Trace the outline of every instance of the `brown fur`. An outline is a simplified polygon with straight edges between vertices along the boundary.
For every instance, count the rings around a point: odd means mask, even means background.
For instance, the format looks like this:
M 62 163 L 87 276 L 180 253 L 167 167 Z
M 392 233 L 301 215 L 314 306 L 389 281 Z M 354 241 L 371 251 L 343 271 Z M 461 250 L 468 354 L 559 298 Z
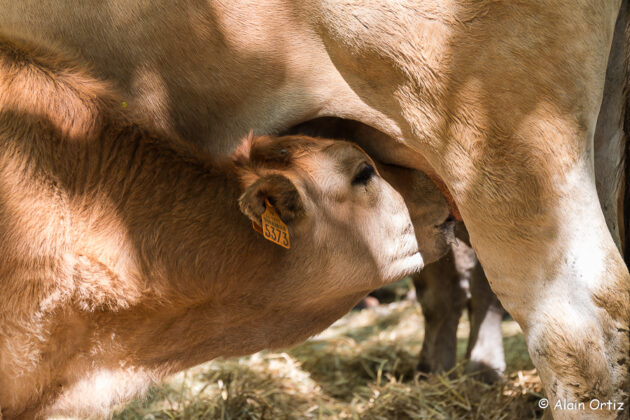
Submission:
M 443 181 L 457 204 L 494 292 L 523 328 L 531 349 L 540 343 L 569 343 L 586 362 L 593 359 L 593 368 L 586 370 L 563 363 L 564 350 L 551 348 L 538 365 L 548 394 L 555 387 L 577 400 L 590 393 L 572 388 L 569 378 L 591 373 L 615 389 L 614 399 L 626 399 L 627 375 L 598 361 L 617 360 L 629 353 L 626 330 L 592 347 L 575 328 L 610 330 L 615 323 L 630 325 L 628 318 L 610 319 L 627 311 L 601 309 L 592 298 L 603 289 L 616 296 L 630 293 L 630 276 L 609 230 L 595 185 L 593 139 L 604 90 L 607 63 L 621 0 L 459 1 L 266 0 L 255 2 L 198 2 L 157 0 L 95 5 L 24 0 L 1 3 L 0 26 L 12 36 L 30 38 L 40 45 L 60 44 L 80 53 L 104 78 L 114 81 L 126 93 L 130 103 L 158 128 L 177 134 L 218 153 L 228 154 L 251 126 L 258 132 L 277 132 L 313 118 L 331 116 L 354 120 L 383 132 L 387 137 L 377 142 L 374 157 L 416 168 L 427 163 Z M 557 418 L 569 418 L 572 413 L 555 411 Z
M 321 330 L 348 310 L 368 291 L 421 267 L 409 215 L 400 196 L 377 175 L 360 189 L 350 184 L 358 166 L 372 161 L 353 144 L 295 136 L 287 138 L 250 138 L 233 160 L 217 163 L 204 152 L 157 135 L 134 122 L 110 87 L 58 55 L 0 38 L 0 290 L 0 408 L 4 418 L 31 418 L 60 413 L 84 416 L 107 413 L 113 403 L 126 400 L 162 376 L 215 357 L 250 353 L 264 348 L 289 345 Z M 289 251 L 270 243 L 252 229 L 251 223 L 239 210 L 239 202 L 251 219 L 259 221 L 265 198 L 274 204 L 290 230 L 293 245 Z M 379 242 L 363 240 L 367 234 L 354 226 L 362 220 L 375 232 Z M 408 238 L 404 246 L 393 246 L 400 236 Z M 345 212 L 358 218 L 349 222 L 340 215 Z

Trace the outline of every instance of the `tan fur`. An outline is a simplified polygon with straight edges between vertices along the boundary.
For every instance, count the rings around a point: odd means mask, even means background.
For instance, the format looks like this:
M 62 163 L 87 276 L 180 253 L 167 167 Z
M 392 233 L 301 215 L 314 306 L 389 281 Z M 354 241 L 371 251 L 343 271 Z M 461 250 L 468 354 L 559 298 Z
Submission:
M 230 161 L 216 163 L 204 152 L 157 135 L 134 122 L 110 87 L 56 54 L 0 39 L 0 330 L 0 407 L 4 419 L 31 418 L 54 414 L 105 415 L 114 403 L 128 400 L 161 376 L 218 356 L 240 355 L 295 343 L 325 328 L 349 309 L 370 290 L 423 267 L 409 214 L 400 195 L 377 174 L 361 185 L 351 183 L 359 169 L 373 161 L 354 144 L 299 136 L 250 138 Z M 268 198 L 290 229 L 292 249 L 279 248 L 254 231 L 249 219 L 239 211 L 239 203 L 249 217 L 258 221 Z M 256 190 L 264 180 L 266 188 Z
M 571 378 L 580 378 L 580 384 L 593 384 L 587 373 L 599 378 L 601 394 L 619 400 L 627 399 L 628 357 L 621 367 L 617 362 L 629 354 L 628 318 L 625 298 L 630 292 L 630 277 L 609 230 L 615 212 L 600 206 L 593 166 L 594 139 L 620 0 L 541 0 L 537 1 L 451 0 L 406 1 L 358 0 L 189 2 L 185 1 L 144 0 L 131 3 L 74 4 L 70 9 L 59 2 L 7 1 L 0 3 L 0 26 L 12 36 L 31 39 L 40 45 L 61 44 L 94 65 L 100 75 L 117 83 L 136 110 L 160 129 L 173 132 L 217 153 L 229 153 L 251 126 L 258 132 L 277 132 L 313 118 L 331 116 L 358 121 L 386 134 L 373 157 L 390 156 L 389 163 L 427 164 L 443 180 L 458 206 L 493 289 L 525 331 L 530 349 L 545 345 L 545 355 L 534 357 L 552 403 L 565 396 L 577 401 L 593 394 L 593 389 L 572 386 Z M 565 343 L 590 369 L 571 364 L 560 344 Z M 595 346 L 573 331 L 599 331 Z M 403 144 L 410 153 L 388 153 Z M 556 418 L 570 418 L 572 413 L 556 410 Z M 604 418 L 608 413 L 587 413 Z M 603 204 L 616 202 L 605 196 Z

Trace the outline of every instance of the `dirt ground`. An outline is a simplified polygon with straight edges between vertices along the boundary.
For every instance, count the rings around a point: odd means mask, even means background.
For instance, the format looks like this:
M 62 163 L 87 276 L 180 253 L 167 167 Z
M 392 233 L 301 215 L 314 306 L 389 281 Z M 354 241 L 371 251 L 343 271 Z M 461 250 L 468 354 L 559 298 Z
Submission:
M 119 409 L 113 419 L 424 419 L 539 419 L 542 413 L 537 402 L 543 397 L 539 379 L 528 356 L 522 334 L 517 324 L 509 319 L 503 322 L 504 344 L 507 362 L 507 379 L 506 383 L 489 386 L 463 374 L 461 363 L 452 373 L 420 377 L 415 371 L 423 333 L 423 319 L 419 305 L 409 298 L 349 313 L 321 334 L 296 347 L 274 351 L 264 351 L 248 357 L 212 361 L 172 376 L 159 386 L 153 387 L 145 397 Z M 463 316 L 458 333 L 458 356 L 461 361 L 465 352 L 469 321 Z

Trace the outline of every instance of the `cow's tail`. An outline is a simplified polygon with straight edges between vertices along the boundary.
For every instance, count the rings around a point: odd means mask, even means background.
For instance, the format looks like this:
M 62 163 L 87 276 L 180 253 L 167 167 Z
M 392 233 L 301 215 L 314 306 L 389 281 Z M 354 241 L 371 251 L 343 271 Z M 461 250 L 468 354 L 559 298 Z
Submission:
M 630 4 L 630 0 L 623 0 L 621 6 L 619 18 L 624 20 L 624 30 L 623 34 L 624 38 L 624 78 L 623 93 L 624 97 L 623 122 L 622 120 L 624 134 L 623 143 L 624 156 L 621 163 L 623 168 L 623 177 L 622 181 L 623 195 L 623 199 L 620 205 L 621 208 L 619 214 L 623 216 L 623 221 L 620 225 L 622 228 L 621 236 L 623 240 L 623 252 L 626 265 L 630 268 Z

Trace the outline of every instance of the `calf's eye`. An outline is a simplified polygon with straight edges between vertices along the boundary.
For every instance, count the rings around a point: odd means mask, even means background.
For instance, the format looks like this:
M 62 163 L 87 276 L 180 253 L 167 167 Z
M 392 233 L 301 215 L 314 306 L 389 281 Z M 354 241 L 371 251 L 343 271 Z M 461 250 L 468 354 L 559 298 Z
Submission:
M 361 167 L 361 168 L 357 174 L 354 177 L 352 181 L 352 185 L 366 185 L 369 181 L 375 174 L 375 170 L 373 166 L 367 163 Z

